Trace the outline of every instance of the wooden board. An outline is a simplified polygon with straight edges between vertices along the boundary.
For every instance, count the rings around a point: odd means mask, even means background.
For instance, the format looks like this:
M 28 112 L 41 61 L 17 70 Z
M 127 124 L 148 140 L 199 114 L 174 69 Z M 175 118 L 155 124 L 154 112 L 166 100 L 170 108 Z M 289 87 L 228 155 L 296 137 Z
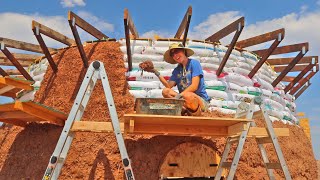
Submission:
M 219 156 L 215 150 L 203 144 L 199 143 L 191 142 L 180 144 L 174 148 L 170 150 L 163 161 L 162 165 L 160 167 L 159 174 L 161 178 L 186 177 L 190 178 L 195 177 L 211 177 L 215 176 L 220 160 Z
M 25 102 L 15 101 L 17 102 L 6 104 L 4 104 L 0 105 L 0 121 L 3 122 L 19 126 L 24 126 L 29 122 L 47 122 L 63 126 L 66 119 L 67 119 L 67 115 L 51 108 L 31 101 Z
M 211 136 L 219 137 L 223 136 L 223 137 L 235 134 L 244 129 L 244 125 L 249 122 L 252 120 L 243 119 L 225 118 L 197 117 L 191 116 L 179 116 L 157 115 L 135 114 L 124 114 L 125 128 L 126 133 L 142 134 L 155 134 L 178 135 Z M 239 126 L 240 123 L 240 127 L 236 128 L 230 128 L 234 126 Z
M 22 90 L 33 90 L 33 86 L 30 85 L 34 83 L 31 81 L 25 80 L 8 77 L 0 77 L 0 94 L 1 96 L 5 96 L 14 98 L 16 97 L 16 93 Z

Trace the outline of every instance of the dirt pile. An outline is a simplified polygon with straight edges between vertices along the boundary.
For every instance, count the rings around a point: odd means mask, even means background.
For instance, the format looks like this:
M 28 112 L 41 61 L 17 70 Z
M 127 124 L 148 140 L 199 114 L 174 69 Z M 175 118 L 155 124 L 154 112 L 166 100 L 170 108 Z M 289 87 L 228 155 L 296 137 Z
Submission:
M 25 128 L 7 126 L 0 130 L 0 179 L 20 179 L 24 178 L 41 179 L 61 132 L 62 127 L 46 124 L 32 124 Z M 113 180 L 124 179 L 120 154 L 113 134 L 85 133 L 78 133 L 77 132 L 61 174 L 60 179 L 108 179 Z M 222 154 L 226 138 L 194 137 L 180 137 L 137 135 L 127 135 L 126 140 L 126 145 L 131 160 L 136 179 L 159 179 L 159 169 L 164 158 L 171 149 L 182 143 L 191 141 L 205 144 Z M 53 74 L 49 67 L 40 89 L 36 95 L 36 101 L 55 108 L 66 113 L 69 113 L 85 73 L 77 47 L 61 51 L 54 57 L 59 69 L 57 74 Z M 126 70 L 123 61 L 123 55 L 119 48 L 119 44 L 115 42 L 91 43 L 84 47 L 90 61 L 99 60 L 103 62 L 107 72 L 119 118 L 121 119 L 123 114 L 133 112 L 133 98 L 128 92 L 128 88 L 124 74 Z M 273 127 L 290 127 L 290 137 L 278 138 L 293 179 L 317 179 L 316 163 L 312 150 L 311 144 L 301 128 L 276 122 Z M 245 145 L 236 175 L 236 179 L 266 179 L 267 174 L 263 166 L 256 142 L 250 139 Z M 101 83 L 97 83 L 84 114 L 84 118 L 89 121 L 110 121 L 109 114 Z M 276 157 L 272 148 L 268 145 L 266 149 L 272 149 L 269 158 L 273 162 Z M 224 117 L 225 115 L 215 112 L 204 115 Z M 278 178 L 283 177 L 282 173 L 277 171 L 276 175 Z M 258 125 L 262 123 L 257 121 Z

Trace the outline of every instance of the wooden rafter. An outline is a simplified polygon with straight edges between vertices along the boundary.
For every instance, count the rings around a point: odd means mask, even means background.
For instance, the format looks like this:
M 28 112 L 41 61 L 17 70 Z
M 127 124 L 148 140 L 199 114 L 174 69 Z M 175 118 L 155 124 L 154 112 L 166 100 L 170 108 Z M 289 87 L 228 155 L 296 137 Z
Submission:
M 32 54 L 28 54 L 16 53 L 12 53 L 18 61 L 23 61 L 34 62 L 36 60 L 41 58 L 43 56 Z M 2 53 L 0 53 L 0 60 L 4 60 L 5 61 L 9 59 Z
M 284 82 L 289 82 L 293 81 L 295 77 L 290 76 L 286 76 L 281 80 Z
M 259 44 L 274 40 L 274 41 L 267 51 L 263 54 L 258 54 L 262 57 L 259 61 L 250 72 L 248 75 L 249 78 L 252 78 L 265 62 L 267 59 L 277 47 L 283 39 L 285 34 L 285 30 L 283 29 L 284 28 L 280 29 L 270 32 L 257 36 L 244 40 L 237 42 L 236 45 L 237 47 L 242 48 L 248 47 Z
M 10 60 L 6 58 L 6 60 L 2 59 L 0 59 L 0 66 L 12 66 L 12 64 Z M 16 57 L 17 61 L 22 65 L 20 66 L 27 67 L 33 63 L 30 61 L 18 60 Z
M 301 71 L 307 67 L 308 65 L 306 64 L 302 65 L 298 64 L 300 65 L 296 65 L 288 72 L 297 72 Z M 282 72 L 288 67 L 286 66 L 274 66 L 274 71 L 277 72 Z
M 296 100 L 297 99 L 300 97 L 300 95 L 304 93 L 304 91 L 312 85 L 310 82 L 308 82 L 294 95 Z
M 304 77 L 305 74 L 311 70 L 312 70 L 313 67 L 318 64 L 318 58 L 316 55 L 315 62 L 312 62 L 300 72 L 298 76 L 296 76 L 296 78 L 286 86 L 284 90 L 286 94 L 293 86 L 294 88 L 294 86 L 300 79 Z
M 292 95 L 294 95 L 306 82 L 310 81 L 310 80 L 319 70 L 318 65 L 315 72 L 314 71 L 310 72 L 309 73 L 306 77 L 303 78 L 298 81 L 298 85 L 297 85 L 291 89 L 289 93 Z
M 234 48 L 237 41 L 244 27 L 244 17 L 242 17 L 227 26 L 206 39 L 206 41 L 214 42 L 218 42 L 224 37 L 235 31 L 237 31 L 236 32 L 229 46 L 221 63 L 220 64 L 218 69 L 216 73 L 218 77 L 221 74 L 224 67 L 231 53 Z
M 273 88 L 274 87 L 286 76 L 288 72 L 290 72 L 303 56 L 308 52 L 309 48 L 309 43 L 301 43 L 299 44 L 289 45 L 276 48 L 273 52 L 272 55 L 289 53 L 294 52 L 300 51 L 298 54 L 285 68 L 272 83 Z M 263 53 L 264 53 L 268 50 L 257 50 L 259 51 L 256 51 L 254 52 L 258 54 Z
M 268 64 L 271 65 L 275 66 L 280 65 L 286 65 L 290 63 L 294 58 L 290 57 L 291 58 L 279 58 L 271 59 L 267 59 Z M 301 58 L 297 64 L 297 65 L 302 64 L 307 64 L 312 62 L 312 58 L 313 59 L 317 56 L 306 56 L 302 58 Z
M 0 67 L 0 74 L 4 77 L 9 76 L 9 75 L 6 71 L 1 68 L 1 65 Z
M 124 13 L 124 24 L 125 32 L 126 44 L 127 52 L 128 66 L 128 70 L 131 71 L 132 69 L 132 58 L 130 40 L 130 31 L 134 39 L 140 38 L 139 37 L 139 35 L 136 29 L 132 19 L 127 8 L 126 10 L 125 8 Z
M 29 51 L 33 52 L 42 53 L 42 50 L 40 46 L 38 45 L 33 44 L 25 42 L 14 40 L 6 38 L 4 38 L 0 37 L 0 43 L 4 43 L 6 46 L 7 47 L 18 49 Z M 49 48 L 49 51 L 57 51 L 57 49 L 51 48 Z
M 21 65 L 10 52 L 6 47 L 4 43 L 1 43 L 1 50 L 7 57 L 12 63 L 19 71 L 27 80 L 33 81 L 33 79 L 25 69 Z
M 183 19 L 181 22 L 181 23 L 174 37 L 175 38 L 176 38 L 180 39 L 183 32 L 184 32 L 183 41 L 182 43 L 185 47 L 185 44 L 187 37 L 188 32 L 191 19 L 192 13 L 192 8 L 193 7 L 189 6 Z
M 32 30 L 38 31 L 37 34 L 41 34 L 40 33 L 45 35 L 68 46 L 71 46 L 76 44 L 74 40 L 48 27 L 33 20 L 32 23 Z
M 100 40 L 103 39 L 109 39 L 109 37 L 104 34 L 93 26 L 81 18 L 71 11 L 69 11 L 68 14 L 68 21 L 74 37 L 81 57 L 84 64 L 84 67 L 87 68 L 88 66 L 88 58 L 87 58 L 81 42 L 81 40 L 78 32 L 76 26 L 80 27 L 82 29 L 96 38 Z

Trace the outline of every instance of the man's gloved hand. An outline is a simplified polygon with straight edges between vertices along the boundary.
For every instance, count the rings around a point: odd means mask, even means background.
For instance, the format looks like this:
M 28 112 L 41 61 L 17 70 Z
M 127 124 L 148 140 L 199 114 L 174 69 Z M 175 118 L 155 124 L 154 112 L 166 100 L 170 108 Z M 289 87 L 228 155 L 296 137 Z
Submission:
M 184 97 L 180 94 L 178 94 L 173 98 L 178 99 L 182 99 Z

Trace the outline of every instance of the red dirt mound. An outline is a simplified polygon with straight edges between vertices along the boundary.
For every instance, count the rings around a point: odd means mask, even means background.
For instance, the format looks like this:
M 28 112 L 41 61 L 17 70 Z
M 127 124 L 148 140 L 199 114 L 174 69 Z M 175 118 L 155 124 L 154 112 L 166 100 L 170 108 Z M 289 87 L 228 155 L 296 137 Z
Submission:
M 7 125 L 0 130 L 0 179 L 21 179 L 25 178 L 36 179 L 41 179 L 61 132 L 62 128 L 48 124 L 30 124 L 25 129 Z M 120 154 L 113 134 L 86 133 L 82 132 L 76 135 L 59 179 L 105 179 L 116 180 L 124 178 Z M 202 143 L 217 150 L 221 155 L 225 142 L 225 138 L 193 137 L 180 137 L 137 135 L 128 135 L 125 141 L 132 164 L 136 179 L 149 180 L 158 179 L 158 171 L 163 159 L 170 150 L 181 143 L 193 141 Z M 77 48 L 62 49 L 54 58 L 59 70 L 55 75 L 49 67 L 40 89 L 36 95 L 36 101 L 64 112 L 69 113 L 76 95 L 86 71 L 84 68 Z M 84 48 L 90 61 L 99 60 L 103 62 L 107 72 L 119 118 L 123 118 L 123 114 L 133 112 L 134 98 L 129 94 L 125 76 L 125 70 L 122 53 L 119 48 L 119 44 L 115 42 L 89 43 Z M 290 137 L 281 137 L 279 141 L 293 179 L 317 179 L 316 162 L 312 150 L 311 144 L 301 128 L 276 122 L 274 127 L 288 127 L 290 131 Z M 236 175 L 236 179 L 267 179 L 267 175 L 262 163 L 258 148 L 254 140 L 249 139 L 245 146 Z M 84 118 L 89 121 L 110 121 L 109 114 L 101 83 L 97 83 L 84 114 Z M 276 157 L 271 147 L 266 147 L 271 151 L 269 158 L 273 162 Z M 224 117 L 224 115 L 217 113 L 209 113 L 204 115 Z M 283 174 L 277 171 L 276 176 L 283 179 Z M 262 124 L 260 119 L 257 123 Z

